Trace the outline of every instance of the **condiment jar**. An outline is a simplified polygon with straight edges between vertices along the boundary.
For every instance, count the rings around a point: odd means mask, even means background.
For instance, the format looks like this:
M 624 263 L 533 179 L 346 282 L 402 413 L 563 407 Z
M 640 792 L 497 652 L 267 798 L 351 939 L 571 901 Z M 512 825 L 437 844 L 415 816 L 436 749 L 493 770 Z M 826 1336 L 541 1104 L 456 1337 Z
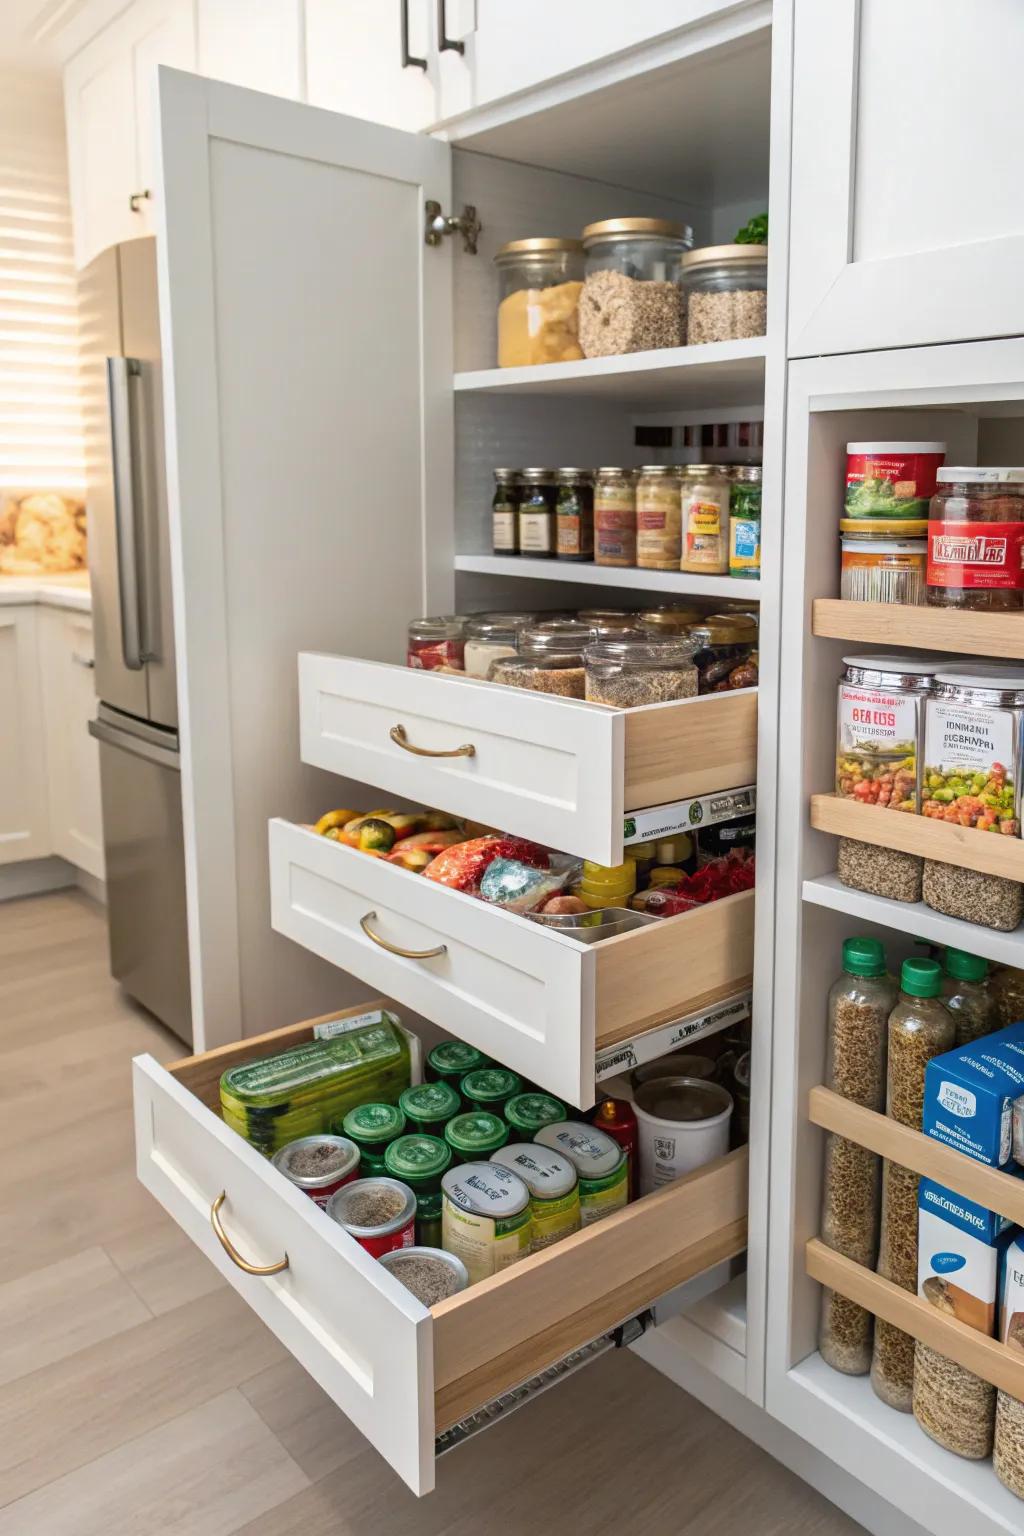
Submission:
M 399 1107 L 405 1116 L 410 1131 L 441 1137 L 445 1124 L 461 1110 L 461 1099 L 457 1087 L 445 1082 L 437 1081 L 420 1083 L 404 1090 L 399 1099 Z M 395 1177 L 404 1177 L 396 1172 Z
M 680 288 L 680 262 L 694 241 L 691 228 L 665 219 L 641 218 L 607 219 L 584 228 L 585 278 L 579 301 L 579 340 L 585 357 L 623 354 L 682 345 L 684 334 Z
M 633 470 L 617 467 L 602 467 L 597 470 L 594 490 L 595 564 L 628 569 L 636 565 L 637 522 L 636 517 L 636 479 Z
M 468 619 L 461 615 L 443 615 L 421 618 L 410 622 L 408 629 L 407 664 L 412 669 L 433 670 L 444 668 L 451 670 L 462 670 L 464 666 L 464 638 Z
M 1024 607 L 1024 468 L 946 467 L 936 472 L 936 488 L 929 505 L 927 604 L 969 610 L 1016 611 Z
M 385 1167 L 388 1175 L 408 1185 L 416 1196 L 415 1236 L 418 1246 L 441 1247 L 441 1179 L 452 1163 L 452 1151 L 448 1144 L 436 1134 L 412 1133 L 400 1137 L 390 1143 L 385 1152 Z M 448 1084 L 434 1084 L 425 1086 L 448 1089 Z
M 522 1092 L 523 1084 L 518 1074 L 504 1067 L 492 1066 L 469 1073 L 463 1078 L 460 1086 L 463 1097 L 470 1107 L 489 1111 L 499 1115 L 508 1099 Z
M 526 1140 L 530 1140 L 542 1126 L 567 1119 L 566 1107 L 556 1098 L 542 1092 L 524 1092 L 511 1097 L 504 1106 L 504 1116 L 511 1128 Z
M 486 613 L 473 616 L 466 621 L 464 656 L 465 669 L 468 676 L 486 679 L 492 663 L 500 657 L 517 655 L 521 630 L 536 622 L 537 614 L 525 612 L 514 613 Z
M 732 244 L 706 247 L 691 251 L 682 258 L 682 278 L 685 295 L 687 345 L 762 336 L 766 331 L 767 245 Z
M 405 1132 L 405 1115 L 397 1105 L 372 1102 L 357 1106 L 346 1114 L 341 1125 L 341 1130 L 360 1150 L 360 1167 L 363 1177 L 384 1174 L 384 1154 L 389 1143 Z
M 578 1175 L 581 1211 L 581 1225 L 585 1227 L 612 1214 L 628 1203 L 628 1158 L 614 1138 L 599 1129 L 580 1121 L 566 1121 L 542 1127 L 534 1137 L 534 1142 L 562 1154 L 575 1166 Z
M 876 518 L 840 519 L 841 547 L 840 595 L 844 600 L 898 603 L 908 605 L 922 605 L 925 601 L 925 580 L 928 544 L 925 536 L 928 526 L 925 520 Z
M 681 518 L 679 473 L 674 466 L 650 465 L 641 468 L 636 482 L 637 566 L 642 569 L 678 571 L 681 554 Z
M 355 1179 L 360 1170 L 360 1148 L 348 1138 L 333 1134 L 319 1134 L 300 1138 L 279 1149 L 272 1158 L 273 1164 L 284 1177 L 307 1194 L 319 1205 L 326 1208 L 332 1195 L 345 1184 Z M 314 1160 L 320 1164 L 319 1170 L 312 1166 L 305 1172 L 303 1158 L 312 1165 Z
M 498 367 L 523 366 L 577 360 L 583 356 L 578 339 L 577 311 L 583 276 L 583 249 L 580 240 L 543 237 L 513 241 L 501 247 L 494 258 L 498 273 L 499 296 L 497 353 Z
M 496 555 L 514 555 L 519 553 L 518 509 L 519 505 L 519 469 L 495 468 L 493 472 L 495 485 L 492 501 L 492 548 Z
M 478 1160 L 449 1170 L 442 1180 L 443 1198 L 442 1232 L 444 1249 L 459 1256 L 467 1268 L 471 1284 L 497 1273 L 509 1265 L 527 1257 L 531 1249 L 532 1225 L 529 1190 L 523 1180 L 508 1168 Z
M 430 1050 L 426 1057 L 425 1074 L 428 1081 L 445 1081 L 458 1090 L 462 1078 L 466 1073 L 490 1065 L 489 1059 L 476 1048 L 460 1040 L 453 1039 L 441 1042 Z
M 691 574 L 720 575 L 729 574 L 729 546 L 728 542 L 730 487 L 728 476 L 721 467 L 708 464 L 694 464 L 681 467 L 681 570 Z
M 992 1033 L 998 1028 L 996 999 L 990 993 L 987 983 L 989 966 L 987 959 L 947 945 L 943 955 L 943 970 L 942 999 L 953 1016 L 956 1030 L 956 1047 L 966 1046 Z
M 507 1168 L 524 1181 L 530 1194 L 531 1228 L 531 1251 L 536 1252 L 578 1231 L 581 1224 L 580 1202 L 578 1177 L 574 1165 L 560 1153 L 539 1145 L 519 1142 L 511 1143 L 493 1153 L 490 1162 Z
M 532 558 L 554 558 L 556 545 L 555 512 L 557 497 L 556 474 L 555 469 L 540 467 L 528 467 L 521 470 L 518 513 L 519 549 L 521 556 Z
M 579 562 L 592 561 L 594 553 L 594 477 L 591 469 L 559 468 L 556 472 L 556 557 L 561 560 Z
M 588 647 L 585 654 L 587 700 L 622 709 L 692 697 L 698 693 L 698 674 L 694 661 L 695 645 L 691 637 L 681 635 L 673 639 L 645 639 L 599 642 Z
M 445 1139 L 451 1149 L 454 1163 L 468 1163 L 489 1158 L 493 1152 L 507 1143 L 510 1138 L 510 1127 L 497 1113 L 473 1108 L 449 1121 L 445 1129 Z
M 730 475 L 729 508 L 729 543 L 728 570 L 731 577 L 742 579 L 758 579 L 760 575 L 761 557 L 762 468 L 756 465 L 739 465 L 732 468 Z
M 372 1257 L 379 1258 L 385 1253 L 414 1244 L 415 1236 L 416 1195 L 407 1184 L 389 1177 L 360 1178 L 347 1184 L 332 1197 L 327 1208 L 327 1214 L 347 1231 Z

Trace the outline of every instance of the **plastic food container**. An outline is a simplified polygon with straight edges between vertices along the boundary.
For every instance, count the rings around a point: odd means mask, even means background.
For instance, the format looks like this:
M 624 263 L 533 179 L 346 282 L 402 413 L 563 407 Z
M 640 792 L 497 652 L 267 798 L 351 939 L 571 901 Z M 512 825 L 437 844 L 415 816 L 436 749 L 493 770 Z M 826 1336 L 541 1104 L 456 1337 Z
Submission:
M 536 1252 L 578 1231 L 581 1224 L 578 1178 L 575 1167 L 565 1156 L 539 1144 L 511 1143 L 495 1152 L 490 1161 L 510 1170 L 523 1180 L 529 1190 L 531 1218 L 531 1251 Z
M 1016 611 L 1024 605 L 1024 468 L 967 468 L 949 467 L 938 470 L 936 490 L 929 507 L 927 581 L 928 605 L 973 610 Z
M 628 1204 L 628 1159 L 617 1141 L 610 1135 L 583 1122 L 567 1121 L 542 1127 L 535 1135 L 534 1142 L 564 1155 L 575 1166 L 579 1179 L 581 1225 L 585 1227 L 612 1214 Z
M 681 556 L 681 487 L 679 473 L 674 466 L 650 465 L 640 469 L 636 483 L 637 568 L 678 572 Z
M 531 1215 L 529 1190 L 521 1178 L 509 1169 L 487 1162 L 471 1162 L 445 1173 L 443 1180 L 443 1247 L 463 1260 L 472 1283 L 485 1279 L 529 1255 L 531 1247 Z
M 511 1128 L 526 1140 L 530 1140 L 543 1125 L 554 1123 L 567 1119 L 566 1109 L 560 1101 L 552 1096 L 541 1092 L 526 1092 L 514 1096 L 508 1100 L 504 1108 L 504 1116 Z
M 503 658 L 493 663 L 489 675 L 489 681 L 505 686 L 543 692 L 562 697 L 581 699 L 585 698 L 585 678 L 582 655 L 567 652 L 562 654 L 554 653 L 546 656 Z
M 476 1048 L 460 1040 L 442 1041 L 431 1049 L 426 1058 L 425 1075 L 428 1081 L 446 1081 L 458 1090 L 462 1077 L 468 1072 L 490 1065 L 488 1058 Z
M 595 909 L 584 914 L 560 915 L 531 912 L 525 915 L 532 921 L 556 928 L 579 943 L 592 944 L 651 923 L 658 919 L 643 913 L 616 905 Z
M 893 441 L 868 442 L 849 442 L 846 446 L 847 459 L 844 509 L 846 518 L 921 519 L 927 516 L 929 499 L 935 491 L 937 472 L 945 456 L 945 442 Z
M 579 301 L 579 340 L 585 357 L 616 355 L 682 345 L 684 335 L 680 282 L 682 258 L 694 242 L 690 227 L 667 220 L 647 218 L 624 218 L 600 221 L 584 228 L 585 278 Z
M 358 1106 L 347 1114 L 341 1122 L 341 1132 L 360 1149 L 360 1171 L 363 1176 L 384 1174 L 384 1155 L 387 1145 L 405 1132 L 405 1116 L 396 1105 L 372 1102 Z
M 411 668 L 423 670 L 435 670 L 439 669 L 462 670 L 464 666 L 464 637 L 467 618 L 461 615 L 443 615 L 421 618 L 410 622 L 408 629 L 407 664 Z
M 729 572 L 730 482 L 723 468 L 707 464 L 694 464 L 681 469 L 681 570 L 690 574 L 723 575 Z
M 583 274 L 583 249 L 580 240 L 544 237 L 513 241 L 500 248 L 494 259 L 498 270 L 499 290 L 497 353 L 499 367 L 522 366 L 577 360 L 583 356 L 578 339 L 577 313 Z
M 445 1082 L 435 1081 L 412 1086 L 404 1091 L 400 1097 L 399 1106 L 408 1123 L 410 1131 L 442 1136 L 445 1124 L 461 1110 L 461 1099 L 457 1087 Z
M 689 345 L 765 335 L 766 328 L 767 245 L 731 244 L 699 248 L 682 257 L 682 270 L 686 307 L 686 340 Z
M 594 558 L 594 479 L 593 470 L 565 467 L 556 470 L 555 546 L 556 558 L 567 561 L 588 562 Z
M 595 564 L 614 567 L 628 568 L 636 565 L 637 522 L 636 517 L 636 484 L 634 472 L 628 468 L 604 467 L 597 470 L 594 490 Z
M 379 1262 L 414 1295 L 426 1306 L 432 1306 L 467 1288 L 469 1284 L 469 1274 L 461 1259 L 437 1246 L 413 1246 L 382 1255 Z
M 519 555 L 531 558 L 554 558 L 556 545 L 556 508 L 558 492 L 555 469 L 546 467 L 528 467 L 521 470 L 518 512 Z
M 468 618 L 466 625 L 464 655 L 465 669 L 468 676 L 486 679 L 493 662 L 499 658 L 517 655 L 521 630 L 536 622 L 537 614 L 524 612 L 520 613 L 485 613 Z
M 841 542 L 841 570 L 840 597 L 847 600 L 896 603 L 908 605 L 924 605 L 928 542 L 925 536 L 929 524 L 923 520 L 905 519 L 857 518 L 840 520 Z
M 519 542 L 518 519 L 520 470 L 509 468 L 495 468 L 493 472 L 495 484 L 492 502 L 492 546 L 494 554 L 507 556 L 519 554 Z
M 393 1250 L 413 1246 L 415 1236 L 416 1196 L 407 1184 L 390 1177 L 362 1178 L 348 1183 L 332 1197 L 327 1206 L 327 1214 L 347 1231 L 372 1257 L 379 1258 Z
M 703 1079 L 682 1076 L 656 1079 L 640 1085 L 634 1095 L 634 1109 L 638 1123 L 639 1177 L 640 1195 L 648 1194 L 688 1172 L 728 1153 L 733 1100 L 727 1089 Z
M 453 1118 L 445 1128 L 445 1139 L 452 1151 L 454 1162 L 458 1164 L 488 1159 L 494 1151 L 507 1143 L 510 1137 L 509 1127 L 499 1113 L 475 1108 Z
M 603 866 L 592 861 L 584 861 L 581 879 L 578 888 L 578 895 L 588 906 L 595 909 L 608 908 L 620 909 L 626 906 L 629 898 L 636 889 L 637 878 L 635 861 L 628 855 L 619 866 Z
M 835 791 L 838 796 L 889 809 L 916 812 L 919 807 L 918 765 L 924 714 L 924 697 L 930 692 L 936 672 L 949 665 L 949 658 L 901 653 L 843 657 L 844 670 L 838 687 Z
M 691 637 L 680 635 L 674 638 L 613 641 L 600 642 L 588 647 L 585 654 L 586 674 L 586 700 L 618 708 L 628 708 L 697 696 L 698 676 L 695 658 L 696 645 Z
M 345 1184 L 354 1179 L 360 1169 L 360 1148 L 345 1137 L 329 1134 L 303 1137 L 282 1147 L 272 1158 L 274 1166 L 294 1185 L 303 1190 L 321 1206 L 326 1207 L 332 1195 Z
M 436 1247 L 441 1246 L 441 1178 L 451 1165 L 452 1153 L 447 1143 L 436 1134 L 414 1133 L 399 1137 L 388 1145 L 385 1154 L 385 1168 L 387 1175 L 408 1185 L 416 1196 L 415 1230 L 417 1244 Z M 425 1086 L 448 1089 L 446 1083 Z

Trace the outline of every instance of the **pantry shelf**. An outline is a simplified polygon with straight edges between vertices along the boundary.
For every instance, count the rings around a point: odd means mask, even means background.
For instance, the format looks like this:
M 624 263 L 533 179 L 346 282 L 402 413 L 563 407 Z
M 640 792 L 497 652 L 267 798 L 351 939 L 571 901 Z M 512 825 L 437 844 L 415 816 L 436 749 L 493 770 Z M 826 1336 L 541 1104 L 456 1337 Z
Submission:
M 766 340 L 762 337 L 559 363 L 458 372 L 454 376 L 455 393 L 499 393 L 510 395 L 555 396 L 610 400 L 636 407 L 664 409 L 731 407 L 761 403 L 764 391 Z
M 830 794 L 816 794 L 811 797 L 811 824 L 817 829 L 828 833 L 1010 879 L 1024 882 L 1024 844 L 1020 839 L 982 832 L 922 816 L 887 812 Z
M 922 903 L 907 903 L 870 895 L 843 885 L 835 873 L 805 880 L 802 889 L 803 900 L 841 913 L 847 918 L 870 922 L 943 945 L 950 945 L 998 963 L 1024 968 L 1024 927 L 1011 932 L 1000 932 L 984 926 L 945 916 Z
M 988 613 L 882 603 L 865 603 L 818 597 L 813 604 L 812 629 L 815 636 L 902 648 L 909 647 L 949 653 L 959 656 L 974 655 L 1024 660 L 1024 613 Z
M 482 554 L 461 554 L 455 556 L 455 571 L 495 576 L 549 580 L 564 583 L 592 585 L 675 594 L 760 600 L 760 581 L 752 579 L 600 566 L 594 564 Z

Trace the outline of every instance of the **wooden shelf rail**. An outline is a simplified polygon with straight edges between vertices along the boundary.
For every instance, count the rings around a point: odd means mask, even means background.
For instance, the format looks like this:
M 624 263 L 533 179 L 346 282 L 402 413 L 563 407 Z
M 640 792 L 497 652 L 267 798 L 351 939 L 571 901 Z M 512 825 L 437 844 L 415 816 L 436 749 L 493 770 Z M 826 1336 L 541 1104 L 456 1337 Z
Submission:
M 847 640 L 899 649 L 910 647 L 959 656 L 969 655 L 1024 659 L 1024 613 L 963 612 L 949 609 L 819 598 L 813 602 L 812 631 L 818 637 Z
M 982 832 L 918 815 L 888 811 L 830 794 L 816 794 L 811 797 L 811 824 L 817 829 L 836 835 L 1019 881 L 1024 881 L 1024 840 L 990 832 Z

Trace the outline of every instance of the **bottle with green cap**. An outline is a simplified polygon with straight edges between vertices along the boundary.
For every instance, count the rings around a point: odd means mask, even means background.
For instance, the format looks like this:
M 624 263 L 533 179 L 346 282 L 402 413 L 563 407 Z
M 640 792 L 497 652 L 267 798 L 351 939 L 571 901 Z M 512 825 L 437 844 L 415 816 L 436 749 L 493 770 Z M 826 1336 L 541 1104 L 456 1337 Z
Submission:
M 953 1015 L 956 1032 L 956 1046 L 966 1046 L 998 1029 L 997 1003 L 988 986 L 988 963 L 986 959 L 952 947 L 947 947 L 944 958 L 944 974 L 942 986 L 943 1001 Z
M 467 1073 L 461 1080 L 460 1089 L 469 1109 L 478 1108 L 500 1115 L 507 1100 L 523 1091 L 522 1079 L 514 1072 L 502 1067 L 494 1066 Z
M 384 1155 L 386 1174 L 407 1184 L 416 1194 L 415 1236 L 418 1246 L 441 1248 L 442 1178 L 452 1163 L 452 1152 L 447 1143 L 437 1136 L 414 1132 L 399 1137 L 388 1145 Z
M 456 1116 L 445 1126 L 445 1139 L 451 1149 L 455 1164 L 488 1161 L 492 1153 L 506 1144 L 510 1138 L 510 1130 L 508 1124 L 496 1114 L 482 1110 L 472 1110 Z
M 370 1102 L 356 1107 L 348 1112 L 340 1123 L 332 1128 L 352 1141 L 359 1147 L 361 1176 L 375 1176 L 385 1174 L 384 1154 L 388 1144 L 404 1133 L 406 1125 L 405 1117 L 399 1106 L 380 1102 Z
M 458 1040 L 442 1041 L 431 1049 L 426 1058 L 425 1075 L 428 1081 L 445 1081 L 458 1091 L 461 1079 L 468 1073 L 489 1066 L 491 1062 L 482 1052 L 465 1042 Z
M 519 1139 L 532 1140 L 536 1132 L 545 1125 L 568 1120 L 566 1108 L 561 1101 L 546 1093 L 536 1091 L 517 1094 L 508 1100 L 504 1107 L 504 1117 Z
M 398 1103 L 411 1129 L 442 1138 L 445 1125 L 452 1117 L 460 1112 L 462 1105 L 458 1091 L 447 1082 L 437 1081 L 423 1083 L 403 1090 Z

